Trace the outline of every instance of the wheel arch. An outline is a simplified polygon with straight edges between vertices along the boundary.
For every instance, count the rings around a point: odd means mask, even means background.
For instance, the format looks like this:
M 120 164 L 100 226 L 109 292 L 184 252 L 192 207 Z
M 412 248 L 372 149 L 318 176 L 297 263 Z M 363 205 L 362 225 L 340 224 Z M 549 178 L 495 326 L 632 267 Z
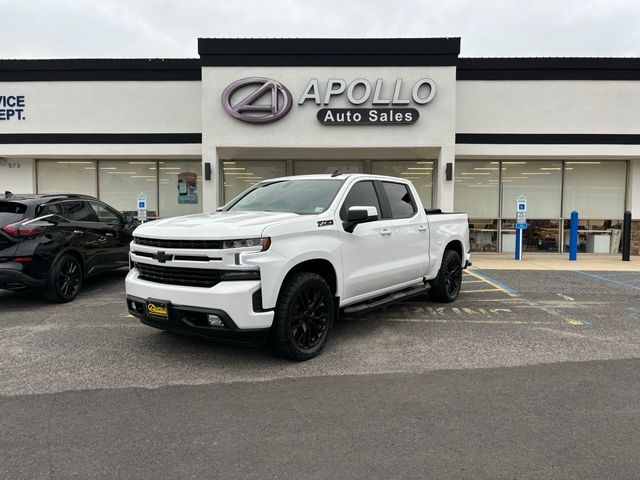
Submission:
M 444 252 L 448 250 L 452 250 L 456 252 L 459 256 L 461 260 L 461 263 L 464 263 L 464 250 L 462 242 L 456 239 L 451 241 L 445 246 Z M 443 260 L 444 258 L 444 254 L 443 255 Z
M 53 266 L 63 255 L 68 254 L 74 256 L 79 262 L 81 266 L 83 277 L 86 277 L 87 272 L 86 271 L 86 265 L 83 257 L 80 252 L 76 249 L 72 247 L 68 247 L 58 252 L 55 258 L 51 265 Z
M 291 267 L 285 275 L 279 289 L 280 290 L 289 277 L 294 274 L 302 272 L 306 272 L 315 273 L 323 277 L 327 282 L 333 295 L 337 297 L 338 287 L 338 279 L 336 269 L 328 259 L 316 258 L 303 261 Z

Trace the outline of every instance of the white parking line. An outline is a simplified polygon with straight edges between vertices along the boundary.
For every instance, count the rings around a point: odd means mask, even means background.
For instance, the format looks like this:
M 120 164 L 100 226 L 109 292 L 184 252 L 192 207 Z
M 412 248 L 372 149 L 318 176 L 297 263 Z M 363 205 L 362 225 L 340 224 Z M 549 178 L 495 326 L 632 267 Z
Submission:
M 489 289 L 469 290 L 462 290 L 462 293 L 471 293 L 490 292 L 503 292 L 504 294 L 504 290 L 500 289 L 492 288 L 493 289 Z
M 566 295 L 558 293 L 557 295 L 562 298 L 569 301 L 574 301 L 575 299 Z

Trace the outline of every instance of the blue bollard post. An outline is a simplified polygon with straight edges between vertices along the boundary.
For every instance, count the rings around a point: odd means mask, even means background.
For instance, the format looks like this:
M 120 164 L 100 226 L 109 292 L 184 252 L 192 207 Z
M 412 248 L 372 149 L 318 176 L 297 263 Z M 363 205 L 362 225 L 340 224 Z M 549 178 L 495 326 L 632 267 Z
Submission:
M 571 211 L 570 232 L 570 243 L 569 260 L 573 261 L 577 260 L 578 236 L 578 211 Z
M 522 260 L 522 229 L 518 228 L 516 231 L 515 253 L 515 260 Z

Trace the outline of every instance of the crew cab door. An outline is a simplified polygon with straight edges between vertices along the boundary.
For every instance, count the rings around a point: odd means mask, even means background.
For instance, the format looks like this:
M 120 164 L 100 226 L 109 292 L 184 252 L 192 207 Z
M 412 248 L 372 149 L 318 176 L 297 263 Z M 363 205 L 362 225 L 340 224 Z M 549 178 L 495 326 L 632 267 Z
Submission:
M 394 252 L 391 226 L 392 220 L 382 220 L 379 194 L 372 180 L 363 180 L 353 184 L 344 199 L 339 211 L 338 224 L 345 221 L 348 208 L 354 206 L 362 206 L 375 207 L 378 213 L 378 221 L 358 224 L 351 234 L 344 230 L 344 224 L 339 228 L 341 244 L 343 269 L 343 297 L 345 301 L 383 289 L 395 284 L 394 277 Z
M 408 185 L 403 183 L 390 181 L 382 181 L 381 184 L 389 207 L 386 214 L 391 217 L 391 227 L 393 231 L 393 249 L 395 253 L 395 261 L 397 280 L 398 284 L 419 280 L 427 273 L 430 259 L 429 250 L 429 230 L 426 216 L 423 211 L 419 211 L 417 203 Z

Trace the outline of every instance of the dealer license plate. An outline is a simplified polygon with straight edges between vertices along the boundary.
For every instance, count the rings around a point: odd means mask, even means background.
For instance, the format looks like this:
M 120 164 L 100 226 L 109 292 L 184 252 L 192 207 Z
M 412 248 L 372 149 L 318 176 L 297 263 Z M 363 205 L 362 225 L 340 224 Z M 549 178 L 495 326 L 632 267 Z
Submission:
M 157 319 L 164 320 L 168 320 L 169 308 L 169 302 L 165 301 L 153 300 L 150 299 L 146 301 L 146 307 L 147 315 L 152 318 Z

